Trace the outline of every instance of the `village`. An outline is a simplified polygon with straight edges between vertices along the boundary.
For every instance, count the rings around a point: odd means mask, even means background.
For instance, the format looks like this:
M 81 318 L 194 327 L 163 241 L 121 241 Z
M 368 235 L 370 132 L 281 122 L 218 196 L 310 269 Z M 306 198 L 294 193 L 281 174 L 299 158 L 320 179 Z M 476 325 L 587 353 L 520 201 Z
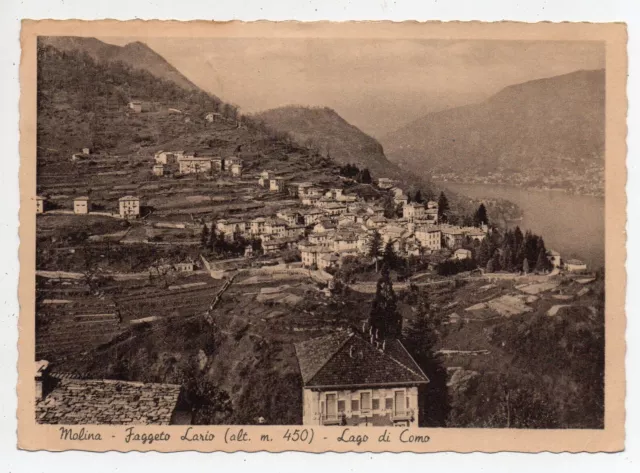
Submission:
M 531 332 L 564 337 L 564 332 L 544 332 L 573 319 L 597 327 L 601 312 L 595 309 L 603 280 L 582 262 L 568 259 L 546 247 L 541 236 L 491 223 L 483 202 L 460 199 L 450 208 L 445 190 L 436 195 L 423 182 L 373 175 L 359 157 L 356 164 L 337 163 L 328 154 L 239 114 L 232 106 L 175 89 L 158 101 L 128 97 L 112 108 L 107 100 L 100 120 L 91 126 L 101 135 L 94 142 L 77 135 L 72 143 L 58 131 L 60 113 L 68 109 L 65 96 L 48 112 L 51 126 L 43 127 L 43 146 L 39 146 L 35 203 L 36 237 L 35 359 L 36 421 L 51 424 L 131 424 L 389 426 L 512 426 L 510 415 L 500 417 L 500 375 L 509 374 L 512 385 L 529 381 L 531 367 L 519 358 L 540 345 L 528 343 Z M 570 410 L 564 419 L 535 409 L 520 421 L 522 426 L 557 418 L 559 425 L 581 425 Z M 155 82 L 120 71 L 111 80 L 139 80 L 140 93 Z M 586 345 L 598 343 L 598 330 L 576 331 Z M 540 363 L 539 370 L 556 370 L 560 363 Z M 71 61 L 51 50 L 50 61 Z M 96 110 L 95 103 L 82 97 L 84 108 Z M 67 119 L 83 120 L 84 110 Z
M 323 270 L 340 267 L 346 256 L 367 255 L 370 240 L 375 233 L 379 234 L 383 246 L 391 242 L 395 251 L 402 256 L 438 255 L 458 259 L 471 258 L 471 251 L 462 248 L 464 242 L 482 242 L 488 231 L 488 227 L 462 227 L 441 222 L 437 201 L 409 202 L 406 193 L 391 179 L 379 177 L 376 187 L 390 198 L 397 209 L 397 216 L 386 218 L 382 199 L 368 202 L 340 187 L 325 188 L 313 182 L 297 182 L 289 181 L 270 170 L 261 170 L 249 176 L 257 186 L 270 193 L 272 206 L 281 207 L 269 215 L 253 217 L 249 214 L 235 213 L 231 217 L 203 223 L 211 231 L 219 232 L 226 240 L 260 241 L 259 251 L 264 255 L 276 256 L 285 250 L 299 250 L 303 267 Z M 192 176 L 214 179 L 218 176 L 237 178 L 249 177 L 243 172 L 243 160 L 235 156 L 223 158 L 199 152 L 171 151 L 158 151 L 149 172 L 155 177 Z M 59 209 L 49 210 L 46 197 L 36 196 L 36 213 L 44 214 L 100 215 L 129 220 L 147 217 L 141 214 L 142 204 L 138 196 L 126 195 L 119 198 L 117 212 L 105 212 L 91 207 L 102 207 L 87 196 L 73 197 L 73 210 Z M 73 155 L 72 160 L 88 159 L 91 151 L 86 147 L 81 153 Z M 254 256 L 254 245 L 246 245 L 244 256 L 248 258 Z M 193 222 L 173 223 L 165 225 L 176 227 L 194 226 Z M 162 222 L 156 222 L 155 226 L 162 226 Z

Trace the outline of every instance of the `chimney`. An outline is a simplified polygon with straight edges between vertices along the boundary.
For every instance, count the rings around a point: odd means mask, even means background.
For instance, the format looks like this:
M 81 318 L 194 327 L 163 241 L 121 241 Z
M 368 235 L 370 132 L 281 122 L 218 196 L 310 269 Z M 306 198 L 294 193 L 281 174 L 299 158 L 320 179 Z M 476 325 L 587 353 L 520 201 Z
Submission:
M 41 360 L 36 362 L 35 382 L 36 384 L 36 401 L 44 399 L 48 393 L 51 384 L 50 375 L 50 369 L 49 362 L 45 360 Z

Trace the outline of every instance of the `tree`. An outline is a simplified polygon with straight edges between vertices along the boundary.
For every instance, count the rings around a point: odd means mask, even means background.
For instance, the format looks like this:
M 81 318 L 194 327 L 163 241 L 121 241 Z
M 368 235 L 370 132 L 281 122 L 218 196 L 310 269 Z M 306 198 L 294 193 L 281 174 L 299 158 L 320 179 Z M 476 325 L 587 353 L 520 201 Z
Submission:
M 384 201 L 383 207 L 384 211 L 384 216 L 387 218 L 391 219 L 396 218 L 396 215 L 397 207 L 391 196 L 387 196 Z
M 231 400 L 229 394 L 225 391 L 220 389 L 207 377 L 207 373 L 203 373 L 199 366 L 197 361 L 193 360 L 184 376 L 185 400 L 191 408 L 192 412 L 192 422 L 196 425 L 205 425 L 220 424 L 223 420 L 228 418 L 233 412 Z
M 538 255 L 538 256 L 535 269 L 537 270 L 535 271 L 543 272 L 549 269 L 549 262 L 546 256 L 546 252 L 544 248 L 540 248 Z
M 492 252 L 491 243 L 489 238 L 484 238 L 481 243 L 476 255 L 476 259 L 480 267 L 485 267 L 491 258 L 492 256 Z
M 383 244 L 382 237 L 378 231 L 379 230 L 374 230 L 369 239 L 367 251 L 367 255 L 375 259 L 376 263 L 376 273 L 378 270 L 378 259 L 381 255 Z
M 386 244 L 384 248 L 383 259 L 383 265 L 390 269 L 396 269 L 398 257 L 395 252 L 392 240 L 389 240 Z
M 488 220 L 487 211 L 485 205 L 481 203 L 476 212 L 473 219 L 474 225 L 478 227 L 482 225 L 488 225 Z
M 210 230 L 209 237 L 207 247 L 210 251 L 214 251 L 216 247 L 217 243 L 217 236 L 214 223 L 212 223 L 211 232 Z
M 428 301 L 425 297 L 419 304 L 416 317 L 407 330 L 404 339 L 407 348 L 430 382 L 425 386 L 420 386 L 419 403 L 418 407 L 420 426 L 445 426 L 451 408 L 447 385 L 447 372 L 440 356 L 436 354 L 435 347 L 440 335 L 440 331 L 443 324 L 443 319 L 430 310 Z
M 370 172 L 366 167 L 361 173 L 359 181 L 362 183 L 367 184 L 371 184 L 372 182 L 372 178 Z
M 201 234 L 201 247 L 205 249 L 209 241 L 209 231 L 207 226 L 206 223 L 203 226 Z
M 441 192 L 438 201 L 438 220 L 441 221 L 446 221 L 446 216 L 449 209 L 449 205 L 448 200 L 444 192 Z
M 530 271 L 530 269 L 529 264 L 527 259 L 525 258 L 522 264 L 522 269 L 525 274 L 529 273 Z
M 486 265 L 486 272 L 488 273 L 492 273 L 496 271 L 495 267 L 495 263 L 493 258 L 489 260 Z
M 422 194 L 420 190 L 417 190 L 415 194 L 414 201 L 417 203 L 422 204 L 424 201 Z
M 369 321 L 374 333 L 381 339 L 390 338 L 396 338 L 401 335 L 402 325 L 402 318 L 397 309 L 397 297 L 393 289 L 388 269 L 385 267 L 377 284 L 376 293 L 372 306 L 370 314 Z

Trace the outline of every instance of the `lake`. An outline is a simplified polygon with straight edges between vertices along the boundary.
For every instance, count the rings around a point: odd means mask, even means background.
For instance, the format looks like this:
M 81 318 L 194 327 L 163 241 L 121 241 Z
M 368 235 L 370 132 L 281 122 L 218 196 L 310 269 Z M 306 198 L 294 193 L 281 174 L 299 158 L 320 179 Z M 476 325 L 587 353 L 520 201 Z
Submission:
M 527 229 L 543 237 L 547 248 L 559 251 L 564 259 L 575 258 L 585 261 L 590 269 L 596 269 L 604 265 L 604 247 L 605 243 L 604 220 L 604 198 L 574 195 L 557 191 L 531 190 L 508 186 L 441 182 L 441 186 L 463 195 L 478 199 L 487 198 L 504 198 L 516 204 L 523 210 L 523 219 L 512 225 L 519 225 L 523 232 Z

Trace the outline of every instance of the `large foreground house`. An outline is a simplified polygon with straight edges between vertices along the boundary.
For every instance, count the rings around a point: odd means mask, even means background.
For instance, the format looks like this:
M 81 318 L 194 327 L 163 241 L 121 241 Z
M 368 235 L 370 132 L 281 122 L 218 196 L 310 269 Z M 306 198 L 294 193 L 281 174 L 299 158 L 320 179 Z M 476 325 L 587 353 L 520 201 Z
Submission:
M 398 339 L 377 340 L 364 334 L 346 331 L 294 344 L 303 382 L 303 425 L 333 425 L 418 426 L 418 387 L 427 384 L 429 380 Z

